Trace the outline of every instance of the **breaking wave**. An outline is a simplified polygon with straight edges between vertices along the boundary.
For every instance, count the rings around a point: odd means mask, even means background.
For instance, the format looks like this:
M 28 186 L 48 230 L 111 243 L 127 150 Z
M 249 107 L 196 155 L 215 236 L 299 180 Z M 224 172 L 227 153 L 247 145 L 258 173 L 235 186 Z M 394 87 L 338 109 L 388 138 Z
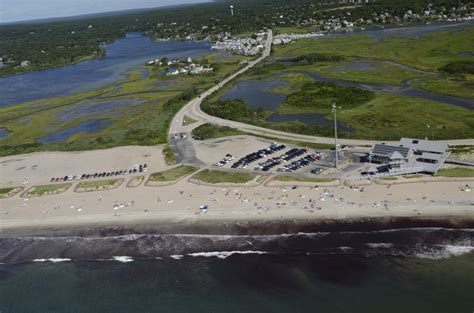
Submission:
M 294 254 L 310 254 L 314 255 L 333 254 L 358 255 L 366 257 L 378 255 L 439 259 L 467 254 L 474 253 L 474 231 L 469 229 L 419 228 L 408 228 L 366 232 L 330 232 L 248 236 L 226 235 L 169 235 L 143 234 L 103 237 L 34 237 L 0 238 L 0 263 L 10 264 L 30 261 L 59 263 L 74 260 L 97 260 L 129 263 L 137 259 L 172 259 L 179 260 L 185 257 L 214 257 L 222 260 L 237 255 Z
M 114 256 L 112 259 L 112 260 L 117 261 L 123 263 L 129 263 L 134 261 L 135 260 L 131 257 L 127 256 Z
M 259 255 L 268 254 L 268 252 L 260 251 L 255 251 L 250 250 L 246 251 L 224 251 L 204 252 L 200 252 L 188 254 L 188 256 L 197 257 L 216 257 L 220 259 L 225 259 L 233 255 L 240 255 L 257 254 Z
M 68 258 L 50 258 L 46 259 L 42 258 L 44 259 L 34 259 L 33 262 L 42 262 L 40 263 L 48 262 L 55 263 L 68 262 L 72 260 Z

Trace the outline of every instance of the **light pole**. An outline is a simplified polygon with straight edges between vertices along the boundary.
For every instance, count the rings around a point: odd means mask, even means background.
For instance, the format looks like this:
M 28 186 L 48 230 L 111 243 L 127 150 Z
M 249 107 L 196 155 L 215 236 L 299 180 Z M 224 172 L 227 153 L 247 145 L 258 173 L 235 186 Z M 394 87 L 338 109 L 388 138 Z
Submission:
M 338 166 L 338 153 L 337 134 L 337 108 L 336 103 L 333 103 L 332 106 L 332 110 L 334 114 L 334 128 L 335 134 L 334 132 L 335 144 L 335 167 L 337 170 Z

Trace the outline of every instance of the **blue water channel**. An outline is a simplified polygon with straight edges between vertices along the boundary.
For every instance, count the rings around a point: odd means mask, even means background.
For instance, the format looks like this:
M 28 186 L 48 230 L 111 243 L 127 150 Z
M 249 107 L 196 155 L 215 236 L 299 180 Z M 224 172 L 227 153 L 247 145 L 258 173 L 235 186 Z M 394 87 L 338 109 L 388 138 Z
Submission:
M 251 107 L 255 109 L 262 108 L 271 111 L 276 111 L 278 107 L 283 101 L 285 99 L 285 95 L 271 92 L 272 89 L 283 87 L 288 85 L 286 82 L 279 80 L 264 81 L 266 80 L 254 79 L 256 80 L 244 80 L 239 82 L 230 90 L 219 99 L 224 100 L 233 100 L 240 99 L 242 100 Z
M 98 132 L 109 126 L 113 124 L 113 121 L 99 120 L 89 120 L 78 125 L 55 132 L 43 137 L 37 139 L 36 141 L 40 143 L 54 143 L 63 141 L 67 139 L 75 134 L 80 133 L 93 133 Z
M 106 50 L 106 56 L 98 59 L 67 66 L 0 78 L 0 106 L 12 105 L 28 101 L 52 97 L 70 95 L 76 93 L 99 88 L 108 85 L 125 78 L 124 73 L 146 63 L 147 61 L 165 56 L 171 59 L 199 58 L 209 53 L 211 45 L 207 42 L 179 41 L 156 42 L 138 33 L 128 33 L 126 37 L 117 40 L 113 43 L 103 46 Z M 141 70 L 145 75 L 145 70 Z
M 10 130 L 9 132 L 6 128 L 0 128 L 0 139 L 2 139 L 6 137 L 10 134 Z

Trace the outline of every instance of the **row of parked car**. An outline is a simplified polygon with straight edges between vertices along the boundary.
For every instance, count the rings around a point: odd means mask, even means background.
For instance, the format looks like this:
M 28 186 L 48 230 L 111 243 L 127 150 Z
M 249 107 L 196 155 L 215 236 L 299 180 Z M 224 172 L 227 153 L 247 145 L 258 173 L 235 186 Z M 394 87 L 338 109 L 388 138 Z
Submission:
M 247 155 L 243 157 L 236 162 L 230 167 L 235 168 L 244 168 L 248 167 L 249 164 L 253 162 L 263 158 L 276 152 L 284 149 L 286 146 L 281 144 L 273 143 L 267 148 L 258 150 L 258 151 Z
M 258 171 L 268 171 L 272 168 L 284 162 L 286 162 L 298 156 L 302 155 L 308 151 L 304 149 L 293 148 L 284 154 L 278 157 L 275 157 L 270 159 L 265 162 L 259 163 L 254 169 Z
M 318 152 L 314 152 L 309 155 L 302 158 L 298 160 L 294 161 L 289 164 L 284 166 L 277 169 L 277 171 L 284 172 L 292 172 L 302 168 L 317 161 L 321 159 L 321 154 Z
M 117 171 L 88 174 L 76 175 L 68 175 L 63 177 L 51 178 L 50 182 L 64 182 L 78 180 L 91 179 L 107 177 L 121 176 L 122 175 L 139 173 L 146 172 L 148 167 L 147 164 L 142 164 L 140 165 L 136 164 L 133 169 Z
M 218 167 L 222 167 L 226 165 L 228 163 L 234 159 L 234 157 L 230 154 L 226 154 L 226 155 L 223 160 L 217 162 L 213 164 L 213 166 Z

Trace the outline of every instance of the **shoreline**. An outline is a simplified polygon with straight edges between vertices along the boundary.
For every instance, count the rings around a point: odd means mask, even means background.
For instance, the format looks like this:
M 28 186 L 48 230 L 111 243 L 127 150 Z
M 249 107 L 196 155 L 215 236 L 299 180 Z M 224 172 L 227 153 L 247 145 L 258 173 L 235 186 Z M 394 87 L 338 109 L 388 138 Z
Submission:
M 474 217 L 400 218 L 366 218 L 337 220 L 331 219 L 315 221 L 311 220 L 252 221 L 222 221 L 191 223 L 154 224 L 150 221 L 146 224 L 123 226 L 105 226 L 80 227 L 64 229 L 53 228 L 40 230 L 18 230 L 0 234 L 0 264 L 10 265 L 35 262 L 92 261 L 143 260 L 180 259 L 185 256 L 221 256 L 225 257 L 235 254 L 269 254 L 304 255 L 313 254 L 344 255 L 348 253 L 353 256 L 370 257 L 376 255 L 386 255 L 396 257 L 414 257 L 441 258 L 474 252 Z
M 75 221 L 67 223 L 65 220 L 41 224 L 19 223 L 2 226 L 0 230 L 0 238 L 25 237 L 96 237 L 103 238 L 116 236 L 137 235 L 165 235 L 244 236 L 278 235 L 304 233 L 333 232 L 365 232 L 421 228 L 474 229 L 474 216 L 439 215 L 441 216 L 423 216 L 355 217 L 340 219 L 332 218 L 314 219 L 300 217 L 271 220 L 265 219 L 226 219 L 178 220 L 168 219 L 156 220 L 143 217 L 115 222 L 94 219 L 89 221 Z

